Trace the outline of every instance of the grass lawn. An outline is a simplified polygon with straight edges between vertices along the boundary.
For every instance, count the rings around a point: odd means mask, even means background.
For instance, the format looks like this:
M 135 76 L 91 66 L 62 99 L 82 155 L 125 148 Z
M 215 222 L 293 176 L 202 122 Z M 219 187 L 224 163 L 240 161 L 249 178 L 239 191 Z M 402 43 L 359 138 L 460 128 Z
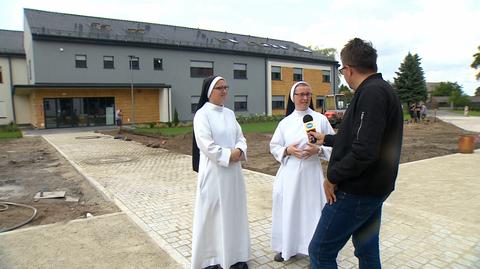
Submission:
M 22 134 L 21 131 L 6 131 L 2 129 L 0 129 L 0 139 L 18 138 L 22 138 Z
M 470 110 L 468 114 L 470 116 L 480 116 L 480 111 L 474 111 Z M 462 115 L 464 114 L 464 110 L 450 110 L 453 112 L 457 114 L 461 114 Z
M 192 132 L 193 127 L 166 127 L 162 128 L 139 128 L 135 129 L 135 133 L 144 134 L 162 135 L 166 136 L 170 136 L 181 135 L 186 134 Z M 266 122 L 250 123 L 241 124 L 244 133 L 254 132 L 267 133 L 273 133 L 278 123 L 279 122 L 274 121 L 270 122 Z

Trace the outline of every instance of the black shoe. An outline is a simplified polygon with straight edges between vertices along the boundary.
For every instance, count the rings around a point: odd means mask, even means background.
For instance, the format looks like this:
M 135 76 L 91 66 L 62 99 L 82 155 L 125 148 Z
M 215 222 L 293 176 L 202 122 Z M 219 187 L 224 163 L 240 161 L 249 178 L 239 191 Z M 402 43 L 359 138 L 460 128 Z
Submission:
M 222 269 L 222 268 L 218 263 L 217 265 L 213 265 L 203 268 L 206 269 Z
M 235 264 L 230 267 L 232 269 L 248 269 L 248 266 L 246 262 L 239 262 Z
M 282 253 L 281 252 L 277 253 L 274 257 L 274 261 L 279 262 L 283 262 L 284 260 L 282 257 Z

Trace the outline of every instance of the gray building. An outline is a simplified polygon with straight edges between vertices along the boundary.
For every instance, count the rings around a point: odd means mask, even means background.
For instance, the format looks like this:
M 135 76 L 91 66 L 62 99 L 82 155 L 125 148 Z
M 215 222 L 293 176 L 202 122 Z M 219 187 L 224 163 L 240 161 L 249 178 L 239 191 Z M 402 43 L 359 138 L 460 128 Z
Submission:
M 313 93 L 319 96 L 328 94 L 338 86 L 334 84 L 338 63 L 332 58 L 326 57 L 294 42 L 222 32 L 166 25 L 57 13 L 30 9 L 25 9 L 24 42 L 28 78 L 27 83 L 14 85 L 15 98 L 29 100 L 31 124 L 40 128 L 101 125 L 113 124 L 113 112 L 122 107 L 125 123 L 167 122 L 172 120 L 174 110 L 177 110 L 180 120 L 191 120 L 200 94 L 203 78 L 213 74 L 225 77 L 230 87 L 227 106 L 239 114 L 275 114 L 275 109 L 282 109 L 278 97 L 289 95 L 285 91 L 297 80 L 303 79 L 315 84 Z M 276 104 L 272 110 L 272 100 Z
M 13 93 L 14 85 L 19 84 L 24 84 L 27 82 L 25 54 L 23 47 L 23 32 L 19 31 L 0 30 L 0 126 L 9 124 L 11 122 L 24 123 L 28 123 L 28 111 L 24 110 L 16 114 L 14 113 L 15 102 L 14 104 Z M 15 105 L 22 107 L 22 104 L 17 104 Z

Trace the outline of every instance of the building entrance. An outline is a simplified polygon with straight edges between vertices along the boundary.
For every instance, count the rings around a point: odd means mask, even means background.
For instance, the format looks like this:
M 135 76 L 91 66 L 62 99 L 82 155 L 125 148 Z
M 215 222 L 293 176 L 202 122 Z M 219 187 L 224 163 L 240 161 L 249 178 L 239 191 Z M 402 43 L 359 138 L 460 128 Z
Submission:
M 76 127 L 97 126 L 114 125 L 114 116 L 115 106 L 114 97 L 87 97 L 83 98 L 45 98 L 43 102 L 45 119 L 45 128 L 59 128 Z

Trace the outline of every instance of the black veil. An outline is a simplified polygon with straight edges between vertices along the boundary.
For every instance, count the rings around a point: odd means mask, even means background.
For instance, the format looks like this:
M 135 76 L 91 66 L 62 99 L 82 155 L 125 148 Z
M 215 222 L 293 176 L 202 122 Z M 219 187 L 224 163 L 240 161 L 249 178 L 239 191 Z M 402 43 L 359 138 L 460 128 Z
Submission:
M 208 103 L 208 90 L 210 86 L 213 81 L 217 76 L 211 76 L 204 79 L 202 87 L 202 90 L 199 101 L 197 105 L 196 110 L 197 112 L 207 101 Z M 199 149 L 196 142 L 194 130 L 192 133 L 192 165 L 193 171 L 198 172 L 199 165 L 200 155 Z

